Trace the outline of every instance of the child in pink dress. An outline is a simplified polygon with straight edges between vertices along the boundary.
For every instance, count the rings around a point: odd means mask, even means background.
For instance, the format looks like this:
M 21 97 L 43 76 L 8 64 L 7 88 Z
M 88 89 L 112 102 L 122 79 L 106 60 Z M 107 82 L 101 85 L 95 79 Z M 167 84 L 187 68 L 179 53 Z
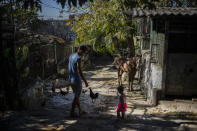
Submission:
M 120 111 L 122 114 L 121 118 L 124 119 L 125 114 L 127 106 L 126 101 L 126 97 L 124 93 L 124 87 L 120 86 L 118 87 L 118 91 L 120 95 L 119 97 L 119 101 L 117 109 L 117 117 L 119 120 L 120 116 Z

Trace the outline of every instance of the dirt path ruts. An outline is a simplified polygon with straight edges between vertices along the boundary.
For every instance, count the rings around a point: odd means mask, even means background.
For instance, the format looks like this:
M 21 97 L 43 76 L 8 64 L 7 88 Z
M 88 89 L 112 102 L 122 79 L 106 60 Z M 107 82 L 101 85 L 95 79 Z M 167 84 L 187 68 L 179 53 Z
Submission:
M 69 113 L 73 96 L 72 92 L 69 92 L 66 96 L 62 96 L 58 94 L 51 94 L 51 87 L 46 87 L 46 91 L 50 94 L 48 100 L 46 107 L 40 109 L 24 111 L 16 112 L 11 112 L 7 113 L 7 117 L 3 120 L 1 120 L 1 128 L 7 128 L 7 130 L 20 130 L 18 131 L 27 130 L 57 130 L 80 131 L 108 131 L 131 130 L 143 130 L 147 131 L 158 130 L 182 130 L 195 129 L 196 127 L 192 125 L 197 124 L 197 120 L 187 120 L 183 121 L 176 117 L 172 119 L 154 116 L 147 115 L 147 112 L 151 107 L 146 101 L 144 97 L 141 93 L 139 86 L 135 84 L 134 87 L 135 91 L 131 92 L 125 92 L 127 97 L 127 102 L 128 106 L 125 120 L 117 121 L 116 116 L 116 108 L 118 101 L 116 94 L 117 82 L 117 74 L 115 69 L 110 65 L 111 61 L 109 60 L 104 60 L 104 63 L 102 59 L 97 63 L 97 65 L 94 70 L 86 71 L 84 73 L 88 81 L 90 87 L 92 87 L 93 91 L 99 93 L 99 98 L 93 104 L 89 96 L 89 91 L 81 94 L 81 105 L 84 110 L 88 112 L 88 114 L 79 118 L 70 118 Z M 124 86 L 127 86 L 126 82 L 123 82 Z M 89 90 L 83 86 L 83 87 L 84 90 Z M 187 125 L 190 124 L 190 127 Z

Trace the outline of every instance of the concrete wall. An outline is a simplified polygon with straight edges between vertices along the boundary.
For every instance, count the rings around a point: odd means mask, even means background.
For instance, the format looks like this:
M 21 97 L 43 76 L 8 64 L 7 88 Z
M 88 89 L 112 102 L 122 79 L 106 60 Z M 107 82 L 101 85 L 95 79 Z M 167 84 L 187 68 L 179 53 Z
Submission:
M 151 104 L 156 105 L 157 101 L 157 92 L 160 90 L 162 90 L 162 69 L 160 65 L 159 67 L 159 65 L 155 63 L 151 63 L 151 58 L 150 54 L 143 54 L 142 56 L 143 66 L 144 70 L 143 75 L 144 79 L 143 77 L 142 83 L 144 87 L 146 95 L 147 101 Z
M 153 26 L 153 32 L 150 34 L 152 35 L 150 39 L 152 54 L 148 53 L 143 53 L 144 50 L 142 50 L 143 59 L 142 57 L 143 65 L 143 78 L 142 82 L 147 96 L 147 100 L 152 104 L 155 104 L 158 96 L 163 97 L 169 95 L 177 96 L 181 96 L 196 97 L 197 95 L 197 60 L 196 45 L 195 47 L 196 41 L 196 26 L 195 22 L 196 18 L 192 18 L 191 20 L 184 18 L 175 21 L 171 19 L 169 23 L 165 23 L 167 27 L 159 28 L 155 28 L 158 26 Z M 156 59 L 151 62 L 151 57 Z M 167 32 L 164 34 L 166 28 L 168 28 Z M 154 30 L 158 30 L 155 33 Z M 156 61 L 158 63 L 152 63 Z M 183 27 L 185 28 L 178 28 Z M 186 33 L 179 33 L 184 32 Z
M 175 53 L 168 54 L 167 65 L 166 76 L 163 75 L 163 69 L 159 65 L 155 63 L 151 63 L 151 55 L 146 53 L 142 55 L 143 68 L 144 68 L 143 74 L 142 87 L 143 85 L 145 90 L 147 101 L 151 104 L 156 105 L 159 97 L 161 97 L 160 91 L 165 91 L 165 95 L 182 96 L 187 96 L 192 97 L 197 95 L 197 77 L 196 79 L 197 73 L 197 54 L 177 53 L 179 54 Z M 166 87 L 162 87 L 163 77 L 166 77 L 165 86 Z

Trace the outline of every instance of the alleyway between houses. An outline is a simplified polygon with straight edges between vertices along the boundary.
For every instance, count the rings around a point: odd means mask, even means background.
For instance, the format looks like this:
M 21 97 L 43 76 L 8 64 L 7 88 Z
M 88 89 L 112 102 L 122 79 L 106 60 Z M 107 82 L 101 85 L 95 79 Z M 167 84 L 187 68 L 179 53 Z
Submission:
M 95 93 L 99 92 L 99 97 L 93 104 L 89 96 L 89 90 L 83 84 L 84 93 L 81 94 L 81 105 L 83 109 L 89 113 L 79 118 L 70 118 L 69 113 L 73 96 L 71 89 L 70 89 L 69 93 L 63 96 L 58 93 L 60 89 L 56 89 L 56 93 L 53 93 L 52 94 L 50 80 L 48 85 L 44 89 L 47 97 L 47 101 L 46 106 L 40 109 L 32 109 L 31 111 L 9 112 L 6 113 L 3 120 L 1 120 L 1 128 L 6 128 L 9 130 L 16 130 L 20 131 L 25 130 L 42 130 L 46 131 L 55 130 L 78 131 L 118 131 L 135 130 L 154 131 L 152 130 L 161 131 L 168 131 L 178 130 L 182 131 L 193 130 L 197 130 L 197 102 L 187 101 L 177 101 L 173 100 L 169 101 L 160 101 L 160 105 L 153 107 L 147 103 L 145 97 L 141 91 L 139 86 L 135 80 L 134 85 L 134 92 L 129 92 L 125 91 L 127 98 L 127 106 L 128 106 L 125 120 L 117 121 L 116 116 L 116 111 L 118 100 L 116 88 L 117 88 L 117 74 L 116 70 L 111 66 L 112 61 L 107 58 L 102 58 L 95 63 L 95 67 L 88 71 L 83 71 L 88 81 L 89 85 Z M 125 88 L 127 86 L 127 82 L 123 82 Z

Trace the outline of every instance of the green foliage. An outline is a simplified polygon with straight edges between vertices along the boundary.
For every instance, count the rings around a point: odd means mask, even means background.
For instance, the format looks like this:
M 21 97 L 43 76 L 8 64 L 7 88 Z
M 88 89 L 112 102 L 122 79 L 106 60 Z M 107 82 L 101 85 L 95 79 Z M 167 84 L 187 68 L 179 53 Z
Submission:
M 30 26 L 35 23 L 38 19 L 38 15 L 37 13 L 38 9 L 35 7 L 30 10 L 29 8 L 29 10 L 25 10 L 25 9 L 19 6 L 14 10 L 13 11 L 13 16 L 16 20 L 17 18 L 18 23 L 20 23 L 22 25 L 28 25 Z
M 25 26 L 30 26 L 34 24 L 38 21 L 38 13 L 37 13 L 40 7 L 37 4 L 33 3 L 29 4 L 25 3 L 28 1 L 20 0 L 16 0 L 8 1 L 10 0 L 5 0 L 1 3 L 0 10 L 1 11 L 0 13 L 4 20 L 5 18 L 11 20 L 7 20 L 11 23 L 15 22 L 15 23 L 18 27 Z
M 20 72 L 20 76 L 23 78 L 26 78 L 28 76 L 29 72 L 30 68 L 29 70 L 29 67 L 26 67 L 25 62 L 27 60 L 28 56 L 29 49 L 28 48 L 26 45 L 21 46 L 23 47 L 16 47 L 15 51 L 16 65 L 17 70 Z
M 68 4 L 70 7 L 73 6 L 77 7 L 75 6 L 81 6 L 85 4 L 85 3 L 89 1 L 94 1 L 92 0 L 56 0 L 57 3 L 61 4 L 62 8 L 66 7 L 64 6 Z
M 89 4 L 89 13 L 77 16 L 78 17 L 74 21 L 70 21 L 71 24 L 72 22 L 73 28 L 71 29 L 77 33 L 77 37 L 75 43 L 76 44 L 84 43 L 91 44 L 95 47 L 97 51 L 102 52 L 108 52 L 111 54 L 113 54 L 117 48 L 126 47 L 127 47 L 128 39 L 132 35 L 129 33 L 133 33 L 135 32 L 133 24 L 131 23 L 128 24 L 128 19 L 121 11 L 122 9 L 121 4 L 119 0 L 112 0 L 108 1 L 96 0 L 94 2 Z
M 26 78 L 28 77 L 30 70 L 30 68 L 28 67 L 26 67 L 23 72 L 21 76 L 21 77 L 25 79 Z
M 77 16 L 77 17 L 74 21 L 70 21 L 70 24 L 74 25 L 73 26 L 73 31 L 75 31 L 77 35 L 77 37 L 75 41 L 75 44 L 85 43 L 89 44 L 93 44 L 93 47 L 95 47 L 97 51 L 102 52 L 107 52 L 113 55 L 118 54 L 120 53 L 119 48 L 130 48 L 134 53 L 134 49 L 133 36 L 136 32 L 135 31 L 135 27 L 136 23 L 135 22 L 131 17 L 129 18 L 122 13 L 122 11 L 126 11 L 136 7 L 145 7 L 154 8 L 154 2 L 159 0 L 123 0 L 125 1 L 119 0 L 111 0 L 107 1 L 99 0 L 94 0 L 94 2 L 89 3 L 88 7 L 89 9 L 89 13 L 87 13 Z
M 11 49 L 10 48 L 6 48 L 3 53 L 3 55 L 7 58 L 11 57 Z
M 14 21 L 17 27 L 21 28 L 28 27 L 29 27 L 37 22 L 37 15 L 38 7 L 39 7 L 36 3 L 37 0 L 32 1 L 32 3 L 26 3 L 29 1 L 19 0 L 11 0 L 13 1 L 3 0 L 5 1 L 0 1 L 2 2 L 0 8 L 2 12 L 1 11 L 1 16 L 5 17 L 6 15 L 8 18 L 12 18 L 12 22 Z M 27 62 L 28 52 L 29 52 L 28 48 L 25 44 L 19 45 L 21 44 L 16 44 L 14 49 L 15 53 L 14 52 L 14 57 L 12 56 L 13 54 L 11 50 L 11 48 L 5 48 L 4 51 L 3 55 L 8 59 L 10 63 L 15 63 L 16 69 L 18 73 L 18 80 L 26 79 L 29 73 L 29 67 L 27 67 Z

